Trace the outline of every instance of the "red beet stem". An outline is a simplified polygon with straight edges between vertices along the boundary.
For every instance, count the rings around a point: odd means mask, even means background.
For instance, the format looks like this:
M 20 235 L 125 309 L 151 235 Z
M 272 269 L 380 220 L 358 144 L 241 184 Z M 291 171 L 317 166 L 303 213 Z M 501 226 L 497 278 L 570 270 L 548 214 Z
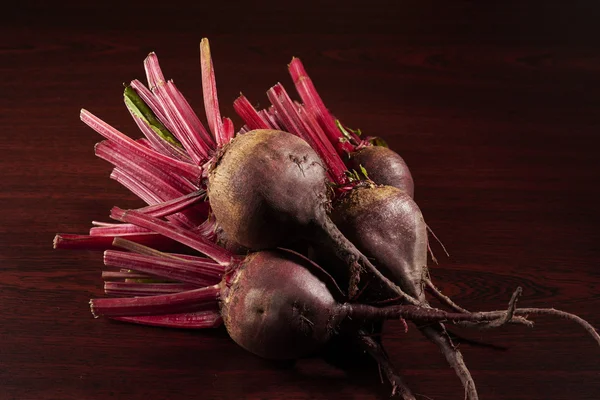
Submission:
M 131 252 L 149 256 L 169 259 L 179 261 L 181 262 L 186 261 L 210 274 L 207 276 L 221 277 L 225 270 L 225 268 L 209 258 L 182 254 L 175 254 L 162 252 L 150 247 L 121 238 L 115 238 L 113 242 L 113 246 L 128 250 Z
M 189 192 L 198 190 L 198 186 L 192 184 L 180 176 L 169 172 L 169 169 L 155 166 L 148 162 L 143 158 L 138 156 L 134 153 L 130 152 L 111 141 L 103 141 L 95 145 L 95 153 L 99 157 L 122 169 L 126 169 L 130 171 L 141 181 L 147 183 L 146 181 L 152 182 L 157 181 L 154 185 L 159 193 L 168 191 L 169 199 L 180 197 Z M 179 195 L 172 197 L 174 193 L 179 193 Z
M 207 287 L 178 293 L 144 297 L 122 298 L 110 298 L 94 299 L 90 300 L 90 304 L 92 312 L 95 317 L 102 316 L 113 317 L 170 314 L 184 313 L 203 310 L 207 310 L 217 309 L 220 292 L 219 284 Z
M 191 190 L 199 189 L 195 186 L 186 189 L 178 185 L 179 178 L 165 173 L 159 169 L 134 156 L 129 157 L 120 153 L 109 141 L 104 141 L 96 145 L 96 154 L 100 157 L 110 162 L 122 171 L 128 174 L 130 178 L 127 184 L 132 183 L 131 187 L 141 198 L 151 204 L 164 201 L 182 197 Z M 202 222 L 206 217 L 206 213 L 197 212 L 201 210 L 189 210 L 169 217 L 168 219 L 176 221 L 181 225 L 191 228 Z
M 305 122 L 300 115 L 297 107 L 292 101 L 282 85 L 279 83 L 268 91 L 268 97 L 278 113 L 288 131 L 300 137 L 309 143 L 313 149 L 317 152 L 325 164 L 332 179 L 337 184 L 342 184 L 347 181 L 345 173 L 347 169 L 342 161 L 329 141 L 326 141 Z
M 107 250 L 104 254 L 104 265 L 111 267 L 119 267 L 133 270 L 161 277 L 169 280 L 173 280 L 191 284 L 198 286 L 204 286 L 217 283 L 220 279 L 224 269 L 220 266 L 206 262 L 201 263 L 185 260 L 179 260 L 172 258 L 166 258 L 112 250 Z
M 197 289 L 199 286 L 183 283 L 151 283 L 129 282 L 104 282 L 104 288 L 105 294 L 112 296 L 149 296 L 165 294 L 172 294 Z
M 286 129 L 285 128 L 282 123 L 282 122 L 278 116 L 276 111 L 272 106 L 267 110 L 263 110 L 259 111 L 260 115 L 266 120 L 269 121 L 269 122 L 274 129 L 282 130 Z
M 162 169 L 175 172 L 180 175 L 192 181 L 197 181 L 202 174 L 201 168 L 195 165 L 173 159 L 141 145 L 83 108 L 80 113 L 80 117 L 83 122 L 105 138 L 116 143 L 125 150 L 137 155 L 143 158 Z
M 221 147 L 229 142 L 234 136 L 227 137 L 220 114 L 216 85 L 216 80 L 214 71 L 214 67 L 211 56 L 210 47 L 208 39 L 202 38 L 200 45 L 200 57 L 203 92 L 205 110 L 210 131 L 211 131 L 218 147 Z
M 235 128 L 233 122 L 230 118 L 225 117 L 224 119 L 223 117 L 223 124 L 225 135 L 226 137 L 231 138 L 228 140 L 231 140 L 235 135 Z
M 158 218 L 164 217 L 181 212 L 198 203 L 199 202 L 204 200 L 206 192 L 203 188 L 174 199 L 157 204 L 148 206 L 138 209 L 138 211 Z
M 134 224 L 148 229 L 177 241 L 198 251 L 208 256 L 222 265 L 229 265 L 234 255 L 230 252 L 216 245 L 200 235 L 172 225 L 164 221 L 143 214 L 132 210 L 126 211 L 115 206 L 111 211 L 111 218 Z
M 250 130 L 259 129 L 274 129 L 275 127 L 266 120 L 259 113 L 252 105 L 246 97 L 241 93 L 240 96 L 234 101 L 233 105 L 236 112 L 243 120 L 247 125 Z
M 343 136 L 336 125 L 334 117 L 332 116 L 319 95 L 312 81 L 306 72 L 299 58 L 293 58 L 288 67 L 298 93 L 308 109 L 308 111 L 314 115 L 317 121 L 319 121 L 330 142 L 336 149 L 341 158 L 346 154 L 355 150 L 355 146 L 348 142 L 343 140 Z
M 202 164 L 207 161 L 215 145 L 214 141 L 208 133 L 187 101 L 172 81 L 165 81 L 156 56 L 154 53 L 150 53 L 144 62 L 145 67 L 151 89 L 166 118 L 170 121 L 171 132 L 181 143 L 195 163 Z
M 91 227 L 89 234 L 92 236 L 124 236 L 137 235 L 147 233 L 152 233 L 148 230 L 131 224 L 114 224 L 113 226 L 109 226 Z
M 61 234 L 57 234 L 54 239 L 54 249 L 69 249 L 92 250 L 104 250 L 113 248 L 113 244 L 114 236 L 96 236 L 73 234 Z M 180 245 L 170 239 L 155 233 L 145 233 L 147 234 L 131 235 L 127 236 L 129 240 L 144 244 L 156 248 L 171 250 L 180 248 Z
M 107 281 L 133 279 L 150 279 L 153 277 L 151 275 L 135 272 L 110 271 L 102 271 L 101 275 L 103 280 Z
M 215 311 L 200 311 L 200 312 L 176 314 L 151 316 L 117 317 L 111 318 L 113 319 L 126 322 L 152 326 L 172 328 L 193 329 L 216 328 L 222 325 L 222 319 L 219 313 Z

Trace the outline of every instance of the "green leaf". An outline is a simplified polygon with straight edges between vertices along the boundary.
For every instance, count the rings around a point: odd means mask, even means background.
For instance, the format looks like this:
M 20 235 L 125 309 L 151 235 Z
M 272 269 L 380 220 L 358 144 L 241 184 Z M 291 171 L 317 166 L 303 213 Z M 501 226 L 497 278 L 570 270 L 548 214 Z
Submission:
M 124 99 L 126 106 L 130 112 L 148 124 L 152 130 L 164 140 L 173 145 L 182 149 L 183 147 L 177 138 L 160 122 L 156 116 L 131 86 L 126 86 L 124 90 Z
M 389 147 L 386 141 L 383 139 L 379 137 L 371 137 L 370 136 L 369 141 L 372 145 L 377 146 L 388 148 L 390 148 Z
M 364 176 L 367 180 L 371 180 L 370 179 L 368 175 L 367 170 L 363 167 L 362 163 L 361 165 L 359 165 L 361 171 Z

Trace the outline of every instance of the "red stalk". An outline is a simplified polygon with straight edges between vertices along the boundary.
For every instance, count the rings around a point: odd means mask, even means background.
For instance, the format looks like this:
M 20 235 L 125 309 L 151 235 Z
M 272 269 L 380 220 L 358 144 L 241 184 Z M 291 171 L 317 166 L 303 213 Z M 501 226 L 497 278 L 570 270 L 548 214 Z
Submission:
M 86 110 L 82 109 L 80 115 L 82 121 L 107 139 L 116 143 L 121 148 L 131 154 L 135 154 L 162 169 L 171 171 L 192 181 L 198 181 L 202 174 L 202 169 L 198 166 L 173 159 L 141 145 Z
M 273 129 L 270 123 L 265 120 L 252 105 L 246 97 L 241 93 L 240 96 L 235 100 L 233 105 L 236 112 L 243 120 L 246 124 L 250 130 L 259 129 Z
M 343 135 L 337 127 L 334 118 L 326 107 L 318 93 L 312 81 L 306 72 L 299 58 L 293 58 L 288 67 L 295 86 L 302 100 L 310 113 L 314 114 L 316 120 L 320 122 L 330 142 L 336 149 L 340 157 L 344 157 L 346 153 L 355 151 L 355 146 L 348 142 L 343 140 Z
M 111 179 L 115 180 L 125 187 L 149 205 L 154 204 L 161 203 L 163 200 L 150 188 L 146 186 L 136 179 L 129 171 L 121 169 L 117 167 L 112 170 L 110 177 Z
M 219 312 L 214 311 L 199 311 L 201 312 L 165 315 L 151 316 L 121 317 L 114 317 L 115 320 L 152 326 L 172 328 L 193 329 L 216 328 L 222 325 L 222 319 Z
M 220 114 L 216 85 L 215 73 L 210 51 L 209 39 L 203 38 L 200 44 L 200 54 L 201 72 L 203 91 L 204 104 L 209 128 L 213 135 L 219 148 L 228 143 L 234 136 L 227 137 Z
M 193 285 L 182 283 L 149 283 L 127 282 L 104 282 L 104 288 L 105 294 L 112 296 L 148 296 L 177 293 L 191 290 L 199 288 Z
M 233 139 L 235 135 L 235 128 L 233 122 L 230 118 L 224 118 L 223 121 L 224 130 L 226 137 L 230 138 L 229 140 Z
M 140 130 L 150 142 L 153 149 L 171 158 L 187 162 L 191 162 L 191 159 L 184 151 L 164 140 L 153 130 L 147 122 L 130 111 L 130 113 L 134 121 Z
M 281 84 L 277 84 L 267 92 L 269 98 L 289 132 L 294 134 L 306 140 L 319 155 L 327 167 L 333 181 L 337 184 L 342 184 L 346 182 L 346 168 L 343 162 L 334 149 L 328 141 L 323 141 L 317 132 L 313 130 L 301 117 L 296 106 L 291 100 L 289 96 Z
M 104 254 L 104 263 L 106 266 L 123 268 L 137 271 L 167 279 L 192 284 L 198 286 L 204 286 L 214 284 L 220 281 L 223 271 L 223 267 L 216 265 L 221 268 L 215 268 L 214 262 L 211 264 L 207 262 L 202 263 L 184 260 L 179 260 L 172 258 L 165 258 L 134 253 L 111 250 L 106 250 Z
M 174 130 L 170 120 L 167 118 L 161 105 L 154 94 L 142 83 L 138 80 L 133 80 L 130 84 L 131 88 L 136 91 L 136 92 L 144 102 L 151 110 L 162 124 L 163 124 L 170 133 Z M 190 156 L 181 149 L 168 142 L 165 141 L 160 138 L 163 143 L 169 147 L 170 151 L 176 153 L 183 161 L 191 162 Z M 156 135 L 154 132 L 153 130 L 153 134 Z
M 259 111 L 260 115 L 271 124 L 274 129 L 283 130 L 285 129 L 280 119 L 279 119 L 275 110 L 272 106 L 267 112 L 267 110 L 263 110 Z
M 95 227 L 91 228 L 89 234 L 92 236 L 109 236 L 113 237 L 118 236 L 124 236 L 137 235 L 147 233 L 152 233 L 148 230 L 131 224 L 114 224 L 114 226 L 105 226 Z
M 92 250 L 104 250 L 113 248 L 113 244 L 114 236 L 95 236 L 75 234 L 56 234 L 53 244 L 55 249 L 69 249 Z M 172 240 L 155 233 L 148 233 L 144 234 L 126 236 L 129 240 L 155 248 L 167 250 L 180 250 L 181 246 Z
M 95 317 L 104 315 L 109 317 L 132 316 L 185 313 L 217 308 L 220 291 L 219 284 L 207 287 L 178 293 L 144 297 L 122 298 L 112 298 L 92 299 L 90 302 L 92 312 Z
M 125 211 L 115 206 L 111 211 L 111 217 L 118 220 L 131 223 L 148 229 L 177 241 L 206 255 L 222 265 L 230 265 L 234 255 L 230 252 L 216 245 L 200 235 L 172 225 L 164 221 L 143 214 L 132 210 Z
M 151 279 L 152 277 L 146 274 L 135 272 L 110 271 L 109 271 L 102 271 L 101 275 L 104 281 L 114 280 L 137 279 Z

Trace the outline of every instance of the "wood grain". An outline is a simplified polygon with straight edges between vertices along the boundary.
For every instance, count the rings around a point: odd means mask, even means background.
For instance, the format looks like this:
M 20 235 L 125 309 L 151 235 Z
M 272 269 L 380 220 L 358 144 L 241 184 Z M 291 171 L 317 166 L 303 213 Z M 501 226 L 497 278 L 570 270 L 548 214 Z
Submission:
M 223 331 L 188 332 L 140 327 L 92 319 L 87 301 L 101 292 L 99 252 L 53 252 L 51 244 L 54 232 L 86 232 L 91 220 L 107 220 L 111 206 L 131 207 L 141 203 L 108 177 L 110 166 L 94 157 L 93 146 L 100 138 L 77 119 L 83 106 L 130 135 L 138 134 L 122 103 L 122 82 L 143 77 L 142 60 L 149 51 L 156 50 L 167 73 L 196 107 L 201 104 L 198 44 L 203 35 L 211 39 L 223 114 L 234 117 L 231 103 L 240 90 L 255 103 L 266 104 L 265 90 L 278 81 L 292 89 L 285 67 L 293 55 L 301 57 L 330 108 L 347 124 L 384 137 L 407 161 L 415 177 L 417 200 L 427 220 L 452 254 L 448 260 L 434 244 L 441 265 L 431 267 L 433 277 L 444 291 L 470 309 L 504 308 L 515 286 L 523 286 L 522 306 L 551 306 L 574 312 L 600 327 L 600 237 L 598 137 L 600 130 L 600 32 L 597 22 L 599 8 L 595 2 L 378 2 L 324 2 L 294 6 L 268 1 L 240 5 L 169 2 L 159 6 L 138 2 L 63 2 L 55 4 L 27 0 L 7 7 L 0 17 L 0 159 L 2 175 L 0 195 L 0 393 L 0 399 L 280 399 L 384 399 L 390 395 L 373 365 L 335 367 L 318 358 L 283 365 L 262 360 L 237 347 Z M 509 347 L 506 352 L 464 347 L 465 358 L 472 371 L 483 400 L 593 400 L 600 397 L 600 351 L 578 326 L 553 318 L 538 318 L 536 328 L 509 327 L 493 332 L 463 332 L 467 336 Z M 435 400 L 463 398 L 460 383 L 435 349 L 413 330 L 404 335 L 399 324 L 387 324 L 383 341 L 413 390 Z

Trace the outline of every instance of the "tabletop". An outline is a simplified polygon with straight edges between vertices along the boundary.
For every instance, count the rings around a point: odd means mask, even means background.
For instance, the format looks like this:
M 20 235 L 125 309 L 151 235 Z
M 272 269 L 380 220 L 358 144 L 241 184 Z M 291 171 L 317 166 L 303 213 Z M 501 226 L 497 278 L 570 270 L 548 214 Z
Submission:
M 293 87 L 285 67 L 294 55 L 301 58 L 330 109 L 347 125 L 384 138 L 408 162 L 416 182 L 416 200 L 427 221 L 451 254 L 446 258 L 437 243 L 431 244 L 440 264 L 431 266 L 432 277 L 442 290 L 468 309 L 489 310 L 504 308 L 516 286 L 524 287 L 519 306 L 557 308 L 577 314 L 600 328 L 600 237 L 598 137 L 600 130 L 600 31 L 596 22 L 600 8 L 593 2 L 306 2 L 290 3 L 269 1 L 187 5 L 173 1 L 158 5 L 147 2 L 19 2 L 4 9 L 0 18 L 0 171 L 0 399 L 332 399 L 382 399 L 390 397 L 390 385 L 382 384 L 375 364 L 313 357 L 288 364 L 263 360 L 237 347 L 224 330 L 184 331 L 129 325 L 91 317 L 87 300 L 102 295 L 101 252 L 52 250 L 55 232 L 86 233 L 92 220 L 108 221 L 110 207 L 140 207 L 142 203 L 109 177 L 110 165 L 94 157 L 93 146 L 101 137 L 80 122 L 78 112 L 84 107 L 135 138 L 140 135 L 122 103 L 122 83 L 144 76 L 142 61 L 151 50 L 159 55 L 163 68 L 198 111 L 202 103 L 198 47 L 201 37 L 210 38 L 222 111 L 240 127 L 231 103 L 241 91 L 255 103 L 267 104 L 266 90 L 277 82 Z M 579 326 L 561 319 L 536 315 L 534 328 L 510 326 L 488 331 L 460 331 L 464 336 L 507 348 L 503 351 L 463 344 L 461 348 L 483 400 L 597 399 L 600 394 L 600 349 Z M 463 399 L 462 385 L 436 348 L 411 327 L 406 334 L 399 322 L 388 322 L 383 333 L 383 343 L 407 383 L 420 399 Z

